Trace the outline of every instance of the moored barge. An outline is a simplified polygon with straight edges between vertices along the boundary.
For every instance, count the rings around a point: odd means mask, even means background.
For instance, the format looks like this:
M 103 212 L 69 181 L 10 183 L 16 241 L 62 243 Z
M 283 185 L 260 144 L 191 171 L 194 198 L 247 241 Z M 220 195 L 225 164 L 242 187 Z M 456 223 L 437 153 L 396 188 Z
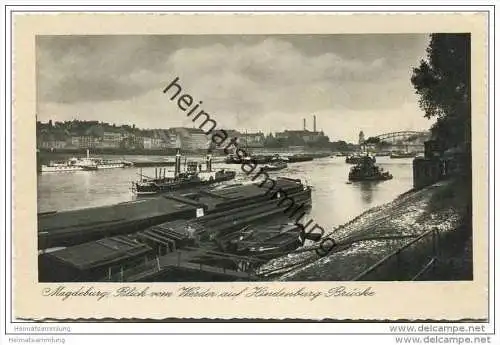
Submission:
M 311 154 L 287 154 L 283 155 L 277 154 L 255 155 L 251 155 L 246 157 L 241 157 L 241 158 L 234 154 L 231 154 L 226 157 L 224 162 L 227 164 L 241 164 L 245 163 L 260 164 L 267 164 L 277 159 L 286 160 L 287 163 L 296 163 L 301 162 L 312 161 L 315 157 Z
M 286 161 L 282 159 L 276 158 L 263 166 L 261 169 L 263 171 L 276 171 L 284 169 L 288 167 L 287 163 Z
M 305 210 L 311 205 L 311 189 L 299 180 L 277 178 L 274 193 L 258 183 L 248 185 L 230 186 L 216 190 L 205 189 L 194 193 L 174 193 L 157 198 L 188 205 L 185 210 L 191 210 L 191 218 L 180 218 L 161 222 L 131 233 L 121 233 L 55 251 L 43 253 L 39 257 L 41 281 L 140 281 L 171 280 L 186 272 L 200 274 L 208 279 L 234 280 L 251 278 L 250 268 L 264 261 L 292 250 L 303 243 L 300 238 L 300 227 L 295 225 L 279 226 L 261 222 L 287 223 L 284 219 L 285 211 L 291 204 L 282 201 L 288 197 Z M 251 234 L 244 236 L 246 230 L 250 230 Z M 236 249 L 231 245 L 237 243 Z
M 414 158 L 416 155 L 416 153 L 412 152 L 393 152 L 390 154 L 390 158 L 393 159 L 411 158 Z

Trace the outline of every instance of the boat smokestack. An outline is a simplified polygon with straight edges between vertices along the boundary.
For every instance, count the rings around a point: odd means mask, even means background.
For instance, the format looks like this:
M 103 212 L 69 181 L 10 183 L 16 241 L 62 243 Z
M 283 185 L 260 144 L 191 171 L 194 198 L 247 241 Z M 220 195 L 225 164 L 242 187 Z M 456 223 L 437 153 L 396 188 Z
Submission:
M 303 118 L 303 130 L 306 131 L 306 118 Z
M 180 151 L 178 148 L 175 158 L 175 169 L 174 174 L 175 178 L 177 178 L 180 172 L 181 166 L 181 156 Z
M 313 131 L 316 132 L 316 115 L 313 115 Z
M 211 172 L 212 170 L 212 158 L 210 154 L 208 154 L 206 158 L 206 167 L 208 172 Z

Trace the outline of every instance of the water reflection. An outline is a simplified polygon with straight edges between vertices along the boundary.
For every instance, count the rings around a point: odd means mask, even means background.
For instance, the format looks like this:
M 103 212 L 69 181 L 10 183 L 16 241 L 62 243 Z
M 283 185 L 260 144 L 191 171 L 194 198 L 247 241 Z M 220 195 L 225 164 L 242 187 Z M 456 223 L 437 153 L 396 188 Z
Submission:
M 377 185 L 379 181 L 361 181 L 363 182 L 358 182 L 360 191 L 361 198 L 364 204 L 371 204 L 373 200 L 374 196 L 374 190 L 375 192 L 377 188 L 376 184 Z

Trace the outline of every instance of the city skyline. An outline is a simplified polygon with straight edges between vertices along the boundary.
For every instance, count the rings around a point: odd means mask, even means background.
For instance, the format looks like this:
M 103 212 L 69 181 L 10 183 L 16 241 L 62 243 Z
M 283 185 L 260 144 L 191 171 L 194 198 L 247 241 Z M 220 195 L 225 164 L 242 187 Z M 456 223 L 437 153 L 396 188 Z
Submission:
M 133 124 L 141 128 L 192 127 L 192 122 L 163 97 L 162 90 L 176 75 L 180 76 L 187 90 L 197 101 L 203 101 L 205 110 L 223 127 L 252 132 L 260 130 L 264 133 L 303 129 L 303 119 L 307 118 L 307 129 L 312 130 L 312 116 L 317 116 L 317 127 L 333 140 L 340 139 L 355 142 L 360 129 L 369 135 L 398 130 L 427 130 L 433 122 L 424 118 L 410 81 L 411 71 L 425 55 L 429 36 L 422 34 L 365 35 L 355 35 L 183 36 L 38 36 L 37 41 L 37 114 L 39 121 L 95 120 L 118 124 Z

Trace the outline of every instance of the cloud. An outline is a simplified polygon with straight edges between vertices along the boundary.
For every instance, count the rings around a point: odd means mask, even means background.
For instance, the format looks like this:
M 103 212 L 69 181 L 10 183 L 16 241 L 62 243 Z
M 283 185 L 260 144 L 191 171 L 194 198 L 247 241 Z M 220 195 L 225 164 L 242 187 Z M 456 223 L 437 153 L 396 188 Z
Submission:
M 235 36 L 86 36 L 40 37 L 37 41 L 38 118 L 72 119 L 70 118 L 97 119 L 119 123 L 132 123 L 144 127 L 167 127 L 190 122 L 170 115 L 178 111 L 161 92 L 168 83 L 178 76 L 183 89 L 198 101 L 226 127 L 246 128 L 258 125 L 276 130 L 293 127 L 300 128 L 301 118 L 320 113 L 323 123 L 332 123 L 341 114 L 357 117 L 357 121 L 369 121 L 365 114 L 377 114 L 378 121 L 383 118 L 390 122 L 421 124 L 416 97 L 410 83 L 411 69 L 425 53 L 428 38 L 423 35 Z M 397 111 L 412 108 L 406 117 L 395 118 Z

